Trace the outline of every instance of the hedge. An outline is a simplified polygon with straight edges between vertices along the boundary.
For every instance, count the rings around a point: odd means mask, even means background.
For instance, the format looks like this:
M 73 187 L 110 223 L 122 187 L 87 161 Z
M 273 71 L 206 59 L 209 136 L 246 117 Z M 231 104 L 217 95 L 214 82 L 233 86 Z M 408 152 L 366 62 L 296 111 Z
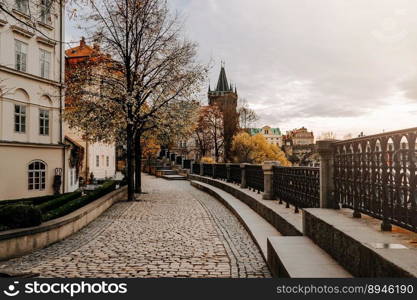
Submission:
M 6 205 L 0 208 L 0 217 L 1 223 L 0 228 L 7 229 L 23 228 L 28 227 L 36 226 L 40 225 L 42 220 L 41 213 L 39 209 L 31 205 L 19 204 L 14 204 L 10 205 Z
M 58 195 L 50 195 L 37 197 L 27 198 L 18 199 L 8 200 L 4 200 L 0 201 L 0 205 L 19 204 L 28 204 L 38 205 L 56 198 L 63 196 L 62 194 Z
M 60 206 L 53 210 L 47 212 L 42 215 L 42 221 L 47 221 L 61 217 L 66 215 L 94 201 L 111 192 L 115 190 L 116 183 L 115 181 L 111 181 L 103 184 L 103 186 L 87 195 L 74 199 Z
M 81 197 L 82 193 L 80 192 L 74 192 L 72 193 L 66 194 L 59 197 L 43 203 L 39 205 L 36 206 L 42 213 L 43 214 L 60 207 L 61 206 L 70 201 L 78 198 Z

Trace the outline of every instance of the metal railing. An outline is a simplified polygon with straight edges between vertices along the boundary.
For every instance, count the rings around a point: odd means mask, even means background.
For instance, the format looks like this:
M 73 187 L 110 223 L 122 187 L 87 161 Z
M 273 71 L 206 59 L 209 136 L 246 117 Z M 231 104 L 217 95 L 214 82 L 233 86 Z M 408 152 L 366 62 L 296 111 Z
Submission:
M 193 174 L 201 175 L 200 174 L 200 164 L 198 163 L 194 163 L 192 169 Z
M 246 178 L 246 183 L 247 187 L 251 188 L 259 193 L 264 191 L 264 173 L 261 165 L 247 165 L 245 166 Z
M 203 175 L 206 176 L 213 177 L 213 164 L 203 164 Z
M 390 230 L 392 223 L 417 232 L 417 170 L 416 166 L 417 158 L 417 128 L 404 130 L 364 137 L 335 143 L 334 148 L 334 158 L 335 162 L 334 171 L 335 199 L 344 206 L 354 209 L 354 216 L 359 217 L 361 212 L 383 220 L 382 230 Z
M 227 178 L 227 169 L 226 164 L 216 164 L 215 167 L 216 178 L 226 180 Z
M 279 203 L 286 202 L 288 208 L 291 203 L 295 208 L 296 212 L 298 212 L 298 208 L 315 208 L 320 207 L 320 168 L 304 167 L 279 167 L 277 166 L 273 168 L 273 188 L 274 196 L 281 202 Z
M 230 167 L 230 181 L 237 184 L 241 184 L 241 169 L 240 164 L 231 164 Z
M 191 160 L 184 159 L 183 161 L 183 165 L 184 169 L 191 169 Z

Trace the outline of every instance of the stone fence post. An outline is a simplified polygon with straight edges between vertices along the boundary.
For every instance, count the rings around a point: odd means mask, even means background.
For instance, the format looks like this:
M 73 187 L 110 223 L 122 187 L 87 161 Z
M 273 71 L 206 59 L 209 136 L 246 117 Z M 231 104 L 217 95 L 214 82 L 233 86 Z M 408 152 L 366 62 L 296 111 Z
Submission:
M 338 208 L 338 204 L 335 202 L 334 195 L 334 149 L 333 144 L 338 141 L 334 140 L 326 140 L 322 141 L 317 141 L 318 153 L 320 157 L 320 208 L 331 208 L 335 209 Z
M 200 163 L 200 176 L 204 176 L 204 164 L 202 163 Z
M 274 190 L 273 175 L 273 167 L 280 165 L 276 162 L 270 161 L 266 161 L 262 166 L 263 171 L 264 175 L 264 191 L 263 196 L 262 196 L 264 200 L 275 200 Z
M 226 175 L 227 179 L 227 182 L 231 182 L 231 176 L 230 167 L 230 163 L 226 163 L 226 171 L 227 177 Z
M 240 163 L 241 173 L 241 183 L 240 187 L 245 189 L 246 188 L 247 188 L 246 170 L 246 165 L 249 165 L 246 163 L 242 163 L 241 165 Z

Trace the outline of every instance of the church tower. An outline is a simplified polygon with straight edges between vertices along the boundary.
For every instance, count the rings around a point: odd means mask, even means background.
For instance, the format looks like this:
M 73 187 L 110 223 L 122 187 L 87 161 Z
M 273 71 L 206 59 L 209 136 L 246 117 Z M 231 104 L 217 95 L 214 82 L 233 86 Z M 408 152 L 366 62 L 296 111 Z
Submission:
M 238 125 L 237 103 L 238 99 L 237 90 L 235 86 L 234 90 L 232 85 L 228 83 L 225 69 L 223 64 L 222 64 L 220 73 L 216 89 L 213 92 L 209 86 L 208 97 L 209 105 L 217 105 L 223 113 L 224 135 L 224 145 L 225 161 L 228 162 L 232 160 L 231 153 L 231 149 L 233 136 L 237 133 Z

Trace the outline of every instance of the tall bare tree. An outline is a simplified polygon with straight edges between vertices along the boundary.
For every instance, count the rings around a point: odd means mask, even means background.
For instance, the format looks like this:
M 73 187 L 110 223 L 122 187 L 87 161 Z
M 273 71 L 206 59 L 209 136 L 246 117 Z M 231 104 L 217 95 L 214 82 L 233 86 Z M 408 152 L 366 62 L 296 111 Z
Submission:
M 166 1 L 160 0 L 106 0 L 96 1 L 90 0 L 91 11 L 86 20 L 89 24 L 87 29 L 92 29 L 91 36 L 96 42 L 101 44 L 103 51 L 111 55 L 111 61 L 101 65 L 102 70 L 94 74 L 100 83 L 98 102 L 96 96 L 88 96 L 92 92 L 84 89 L 82 99 L 78 105 L 81 109 L 90 110 L 92 114 L 83 114 L 84 120 L 91 120 L 100 128 L 106 131 L 108 126 L 119 124 L 124 131 L 127 149 L 128 200 L 135 200 L 134 191 L 134 179 L 133 154 L 134 144 L 140 152 L 140 144 L 141 136 L 147 131 L 157 127 L 163 111 L 168 105 L 181 101 L 192 101 L 194 95 L 198 93 L 207 73 L 207 68 L 196 62 L 196 45 L 184 38 L 181 34 L 181 27 L 178 17 L 169 13 Z M 110 112 L 115 112 L 114 117 L 120 119 L 116 121 L 107 118 Z M 140 169 L 140 159 L 137 159 L 137 168 Z M 77 114 L 73 114 L 73 118 L 78 119 Z M 139 172 L 135 176 L 142 176 Z
M 239 100 L 238 112 L 239 120 L 239 127 L 242 129 L 247 129 L 252 127 L 259 119 L 259 118 L 255 111 L 249 107 L 249 105 L 246 99 L 243 99 Z

